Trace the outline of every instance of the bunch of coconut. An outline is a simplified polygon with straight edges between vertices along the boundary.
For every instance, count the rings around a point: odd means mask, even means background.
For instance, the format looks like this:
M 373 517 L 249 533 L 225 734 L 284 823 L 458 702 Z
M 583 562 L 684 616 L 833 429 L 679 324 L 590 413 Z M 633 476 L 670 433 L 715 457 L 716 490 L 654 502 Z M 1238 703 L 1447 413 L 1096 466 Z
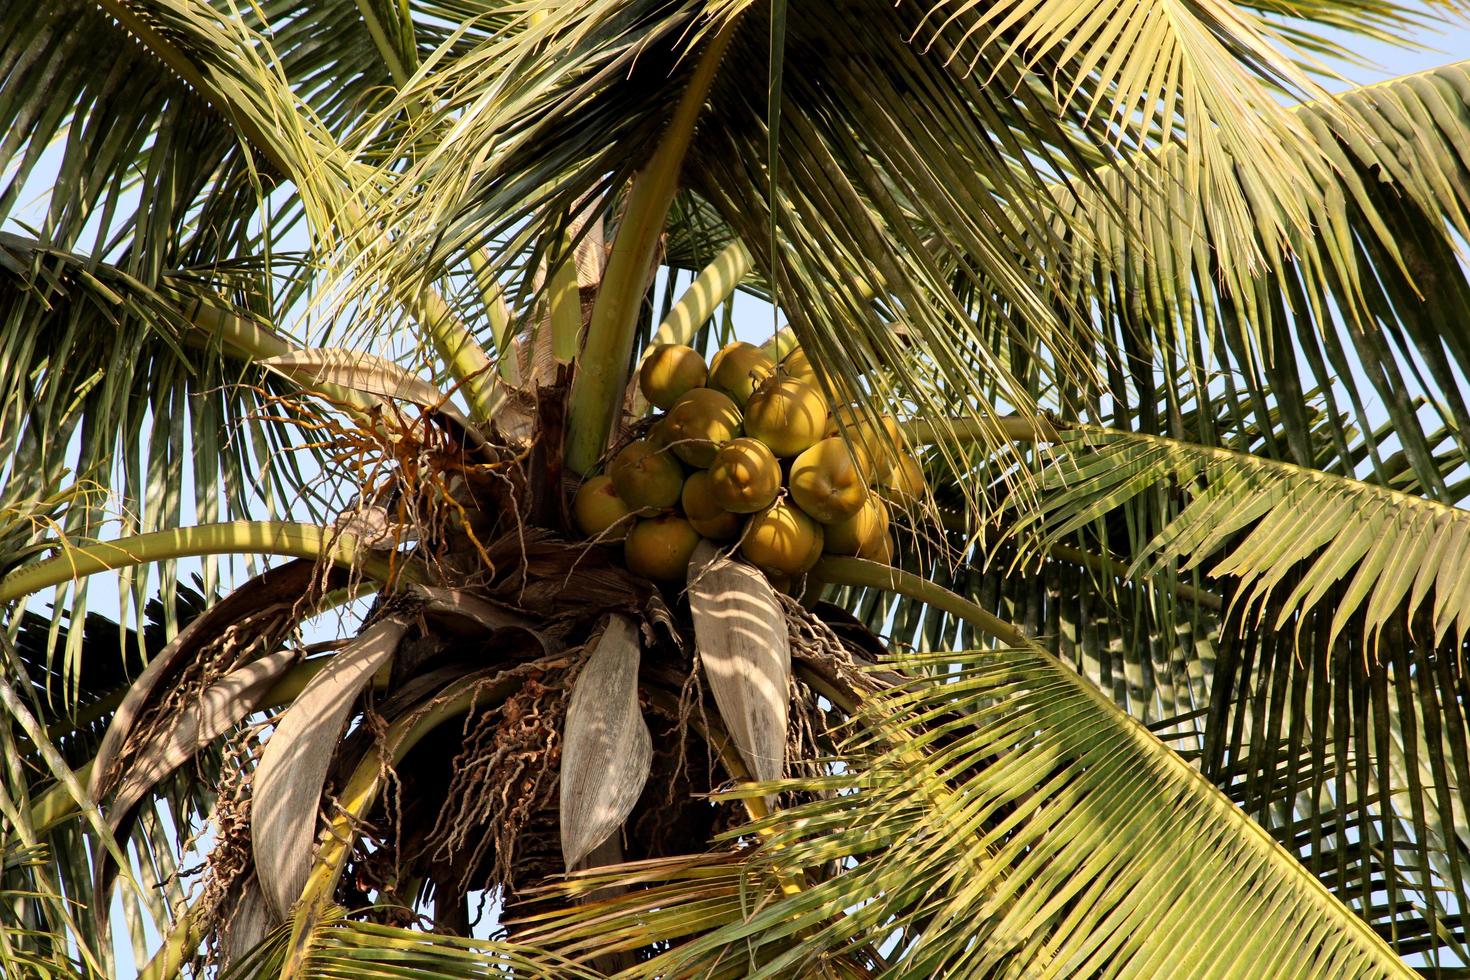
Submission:
M 651 405 L 661 410 L 642 435 L 614 454 L 605 474 L 591 477 L 579 489 L 573 502 L 573 517 L 584 534 L 603 542 L 622 540 L 627 566 L 639 575 L 666 582 L 683 582 L 690 556 L 702 538 L 722 547 L 732 546 L 782 588 L 810 569 L 826 553 L 891 563 L 894 547 L 885 497 L 909 498 L 923 492 L 922 476 L 892 419 L 876 420 L 852 406 L 830 412 L 810 362 L 798 347 L 778 363 L 760 347 L 738 341 L 721 349 L 709 364 L 690 346 L 668 344 L 651 347 L 639 371 L 640 390 Z

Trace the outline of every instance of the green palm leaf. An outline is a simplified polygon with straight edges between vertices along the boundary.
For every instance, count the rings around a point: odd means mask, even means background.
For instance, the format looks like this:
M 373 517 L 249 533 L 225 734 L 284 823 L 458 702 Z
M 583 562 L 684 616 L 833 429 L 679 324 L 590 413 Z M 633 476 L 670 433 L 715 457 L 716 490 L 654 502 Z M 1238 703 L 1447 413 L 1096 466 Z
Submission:
M 1335 601 L 1329 645 L 1360 609 L 1369 641 L 1390 622 L 1424 610 L 1431 623 L 1436 644 L 1454 627 L 1457 644 L 1470 624 L 1470 578 L 1465 572 L 1470 536 L 1470 512 L 1406 493 L 1270 459 L 1138 434 L 1084 428 L 1064 441 L 1065 457 L 1047 477 L 1042 508 L 1025 520 L 1039 523 L 1049 537 L 1064 537 L 1157 487 L 1176 487 L 1187 495 L 1187 505 L 1132 558 L 1134 570 L 1177 563 L 1183 572 L 1209 561 L 1209 575 L 1239 580 L 1239 603 L 1274 607 L 1272 626 L 1280 630 L 1291 617 L 1314 608 L 1334 584 L 1346 585 Z M 1288 590 L 1283 585 L 1301 562 L 1301 576 Z
M 1109 190 L 1061 189 L 1071 221 L 1098 232 L 1079 237 L 1067 271 L 1076 301 L 1099 310 L 1101 355 L 1112 365 L 1158 361 L 1162 376 L 1134 368 L 1115 373 L 1106 386 L 1089 389 L 1086 379 L 1074 379 L 1076 413 L 1105 394 L 1115 402 L 1111 424 L 1212 445 L 1274 427 L 1273 415 L 1288 423 L 1282 437 L 1268 439 L 1269 456 L 1311 466 L 1317 455 L 1307 440 L 1320 396 L 1330 419 L 1345 418 L 1366 435 L 1366 462 L 1386 484 L 1389 450 L 1366 406 L 1370 390 L 1384 406 L 1402 447 L 1397 449 L 1431 497 L 1454 503 L 1427 435 L 1443 427 L 1461 461 L 1467 455 L 1463 434 L 1470 419 L 1459 379 L 1470 360 L 1464 331 L 1470 293 L 1454 244 L 1470 230 L 1470 203 L 1463 191 L 1470 168 L 1470 147 L 1462 138 L 1470 109 L 1470 65 L 1461 63 L 1349 92 L 1330 104 L 1310 104 L 1295 111 L 1333 164 L 1318 188 L 1301 198 L 1311 210 L 1310 234 L 1296 233 L 1273 249 L 1262 231 L 1263 270 L 1220 260 L 1213 226 L 1187 189 L 1192 164 L 1184 152 L 1166 151 L 1159 160 L 1173 193 L 1166 208 L 1128 188 L 1128 174 L 1102 170 L 1095 176 Z M 1218 391 L 1222 385 L 1242 396 L 1227 414 L 1202 414 L 1187 432 L 1170 416 L 1186 411 L 1192 392 Z M 1350 436 L 1336 423 L 1328 430 L 1341 457 L 1348 457 Z
M 302 960 L 299 975 L 303 980 L 335 978 L 346 975 L 417 980 L 458 980 L 462 978 L 490 978 L 510 975 L 557 980 L 581 980 L 602 975 L 555 955 L 513 943 L 438 936 L 349 919 L 337 908 L 322 917 L 311 934 L 311 945 Z M 223 974 L 227 978 L 244 978 L 279 974 L 282 950 L 291 933 L 288 925 L 266 938 L 257 949 Z

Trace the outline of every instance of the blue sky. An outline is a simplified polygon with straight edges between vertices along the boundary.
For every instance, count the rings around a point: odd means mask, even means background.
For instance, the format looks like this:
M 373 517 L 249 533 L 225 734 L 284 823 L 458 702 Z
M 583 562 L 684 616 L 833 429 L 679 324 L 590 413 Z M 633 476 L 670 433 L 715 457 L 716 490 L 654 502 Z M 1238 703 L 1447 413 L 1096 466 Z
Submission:
M 1353 48 L 1361 57 L 1381 67 L 1376 69 L 1348 66 L 1341 67 L 1339 71 L 1357 84 L 1369 84 L 1389 78 L 1421 71 L 1451 62 L 1470 59 L 1470 25 L 1451 25 L 1444 29 L 1423 33 L 1416 39 L 1430 47 L 1424 50 L 1405 50 L 1377 42 L 1355 42 Z M 1349 86 L 1337 85 L 1333 89 L 1341 89 Z

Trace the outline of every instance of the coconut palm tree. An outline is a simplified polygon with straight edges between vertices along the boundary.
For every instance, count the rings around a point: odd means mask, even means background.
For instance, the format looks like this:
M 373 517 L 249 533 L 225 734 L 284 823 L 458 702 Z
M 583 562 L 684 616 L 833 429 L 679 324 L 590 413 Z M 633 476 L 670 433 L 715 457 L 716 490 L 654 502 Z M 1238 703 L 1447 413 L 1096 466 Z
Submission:
M 1470 724 L 1464 654 L 1470 618 L 1469 282 L 1460 252 L 1470 234 L 1470 61 L 1331 97 L 1329 64 L 1470 5 L 1379 0 L 997 0 L 991 4 L 444 0 L 0 0 L 0 600 L 1 604 L 0 965 L 12 976 L 173 976 L 193 970 L 244 976 L 1383 976 L 1470 970 Z M 886 510 L 892 537 L 813 524 L 795 462 L 774 465 L 772 510 L 700 526 L 683 480 L 721 446 L 658 415 L 684 389 L 739 388 L 746 437 L 791 439 L 799 424 L 753 401 L 789 382 L 818 393 L 810 434 L 856 467 L 862 515 Z M 747 340 L 734 383 L 697 356 L 671 392 L 656 359 L 714 352 Z M 635 511 L 644 458 L 678 491 Z

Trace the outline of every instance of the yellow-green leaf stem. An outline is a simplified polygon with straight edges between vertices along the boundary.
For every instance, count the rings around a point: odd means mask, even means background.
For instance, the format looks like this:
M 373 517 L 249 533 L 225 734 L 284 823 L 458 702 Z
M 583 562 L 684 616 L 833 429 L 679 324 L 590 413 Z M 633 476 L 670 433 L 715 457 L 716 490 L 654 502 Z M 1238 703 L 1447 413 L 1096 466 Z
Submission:
M 184 338 L 186 343 L 201 346 L 216 344 L 228 355 L 244 360 L 258 362 L 292 353 L 298 349 L 265 326 L 194 298 L 187 316 L 197 330 Z M 304 390 L 312 391 L 351 408 L 368 409 L 378 402 L 376 398 L 355 390 L 327 382 L 304 384 L 297 380 Z
M 177 558 L 227 554 L 265 554 L 326 560 L 360 570 L 365 576 L 384 582 L 396 573 L 411 580 L 414 576 L 412 566 L 392 566 L 387 558 L 366 553 L 350 534 L 331 534 L 331 530 L 308 524 L 268 521 L 234 521 L 152 532 L 105 542 L 73 546 L 59 541 L 60 555 L 19 568 L 0 580 L 0 603 L 8 603 L 41 590 L 101 572 Z
M 490 259 L 482 250 L 475 250 L 469 257 L 471 267 L 491 329 L 497 355 L 497 370 L 503 380 L 517 386 L 521 381 L 519 366 L 512 350 L 513 324 L 511 314 L 502 289 L 494 274 Z
M 356 0 L 356 6 L 372 39 L 382 58 L 395 87 L 402 88 L 407 82 L 410 74 L 399 51 L 391 42 L 387 36 L 386 31 L 373 6 L 368 0 Z M 418 111 L 418 106 L 410 106 L 410 112 Z
M 30 819 L 37 835 L 43 835 L 78 812 L 78 804 L 65 782 L 59 781 L 48 788 L 30 806 Z M 89 760 L 73 772 L 77 786 L 85 786 L 89 782 L 94 760 Z
M 557 364 L 569 364 L 575 359 L 579 348 L 582 322 L 579 276 L 570 234 L 563 234 L 556 267 L 551 277 L 548 301 L 552 352 Z
M 821 581 L 833 584 L 873 588 L 908 595 L 967 622 L 976 629 L 1010 646 L 1030 646 L 1030 642 L 1020 631 L 975 604 L 929 581 L 894 567 L 856 558 L 828 556 L 820 560 L 811 570 L 811 576 Z
M 159 980 L 177 976 L 187 962 L 193 955 L 204 937 L 202 928 L 203 902 L 196 901 L 175 924 L 163 944 L 138 976 L 140 980 Z
M 653 344 L 689 344 L 697 330 L 734 291 L 752 268 L 753 261 L 749 252 L 739 240 L 731 244 L 701 271 L 660 324 L 653 338 Z
M 761 346 L 761 350 L 774 360 L 779 361 L 787 355 L 799 345 L 793 330 L 788 326 L 780 329 L 765 343 Z
M 493 419 L 504 400 L 504 392 L 483 349 L 458 317 L 436 291 L 426 288 L 418 293 L 409 309 L 410 315 L 425 328 L 438 356 L 442 359 L 457 382 L 471 410 L 471 417 L 482 422 Z
M 621 411 L 641 298 L 667 214 L 677 189 L 680 171 L 708 91 L 738 22 L 734 21 L 715 34 L 707 46 L 648 166 L 635 178 L 591 317 L 586 342 L 572 389 L 568 413 L 567 465 L 576 472 L 588 473 L 603 453 L 616 413 Z

